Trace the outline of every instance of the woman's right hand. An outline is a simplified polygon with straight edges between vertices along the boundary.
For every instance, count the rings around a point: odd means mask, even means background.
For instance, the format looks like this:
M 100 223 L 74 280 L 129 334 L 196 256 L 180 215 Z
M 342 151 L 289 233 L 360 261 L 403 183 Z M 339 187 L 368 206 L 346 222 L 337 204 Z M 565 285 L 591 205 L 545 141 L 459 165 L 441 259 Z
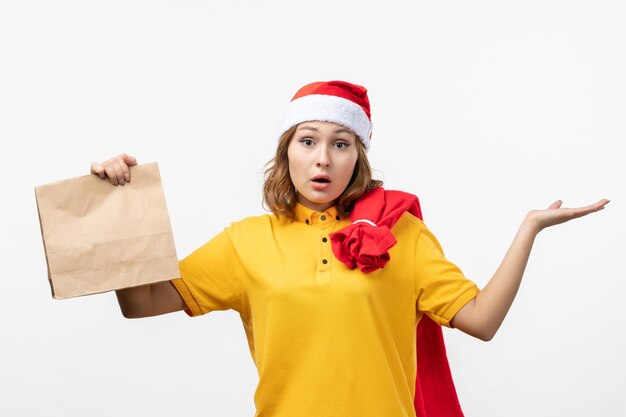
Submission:
M 124 153 L 100 163 L 94 162 L 91 166 L 91 173 L 98 175 L 104 180 L 107 176 L 113 185 L 120 185 L 124 186 L 126 182 L 130 182 L 130 166 L 134 166 L 138 164 L 135 158 Z

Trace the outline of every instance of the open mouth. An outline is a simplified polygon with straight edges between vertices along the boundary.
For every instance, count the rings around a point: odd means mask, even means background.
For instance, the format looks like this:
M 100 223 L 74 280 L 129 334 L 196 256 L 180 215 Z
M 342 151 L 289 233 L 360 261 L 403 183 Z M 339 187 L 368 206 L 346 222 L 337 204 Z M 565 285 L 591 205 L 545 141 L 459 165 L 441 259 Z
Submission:
M 322 178 L 318 178 L 311 180 L 318 183 L 330 183 L 330 180 L 329 180 Z

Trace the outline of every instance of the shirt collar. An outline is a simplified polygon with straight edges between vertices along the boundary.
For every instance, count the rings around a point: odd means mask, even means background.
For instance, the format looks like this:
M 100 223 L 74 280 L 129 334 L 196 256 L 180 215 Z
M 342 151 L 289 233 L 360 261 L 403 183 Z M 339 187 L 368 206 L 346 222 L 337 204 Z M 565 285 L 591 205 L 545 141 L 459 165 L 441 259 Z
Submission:
M 336 222 L 340 222 L 342 218 L 339 213 L 337 207 L 334 205 L 322 212 L 315 211 L 305 206 L 300 203 L 297 203 L 295 209 L 295 219 L 300 222 L 308 224 L 314 224 L 320 221 L 322 216 L 326 216 L 326 220 L 330 220 Z

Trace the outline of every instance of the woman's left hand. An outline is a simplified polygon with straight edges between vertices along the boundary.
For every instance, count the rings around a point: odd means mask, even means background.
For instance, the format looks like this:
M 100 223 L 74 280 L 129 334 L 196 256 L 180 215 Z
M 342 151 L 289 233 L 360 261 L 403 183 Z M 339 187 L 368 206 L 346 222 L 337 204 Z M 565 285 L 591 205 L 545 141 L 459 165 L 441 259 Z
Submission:
M 604 209 L 604 206 L 611 200 L 603 199 L 595 203 L 584 207 L 574 208 L 561 208 L 562 200 L 557 200 L 546 209 L 544 210 L 533 210 L 528 213 L 525 219 L 530 222 L 536 227 L 537 233 L 547 227 L 566 222 L 572 219 L 584 216 L 591 213 Z

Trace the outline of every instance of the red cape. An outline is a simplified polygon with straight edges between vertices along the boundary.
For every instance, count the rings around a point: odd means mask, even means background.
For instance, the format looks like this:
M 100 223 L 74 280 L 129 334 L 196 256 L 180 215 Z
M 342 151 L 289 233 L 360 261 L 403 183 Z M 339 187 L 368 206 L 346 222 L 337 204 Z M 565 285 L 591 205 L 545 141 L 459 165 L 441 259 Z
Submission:
M 332 249 L 336 257 L 351 269 L 357 267 L 365 273 L 381 268 L 390 260 L 388 250 L 397 242 L 390 230 L 399 218 L 407 211 L 423 221 L 420 205 L 417 196 L 399 191 L 385 190 L 380 186 L 360 196 L 355 204 L 350 216 L 352 224 L 336 232 L 330 234 Z M 416 329 L 417 370 L 416 375 L 414 405 L 417 417 L 464 417 L 454 385 L 448 361 L 441 327 L 426 315 L 422 315 Z

